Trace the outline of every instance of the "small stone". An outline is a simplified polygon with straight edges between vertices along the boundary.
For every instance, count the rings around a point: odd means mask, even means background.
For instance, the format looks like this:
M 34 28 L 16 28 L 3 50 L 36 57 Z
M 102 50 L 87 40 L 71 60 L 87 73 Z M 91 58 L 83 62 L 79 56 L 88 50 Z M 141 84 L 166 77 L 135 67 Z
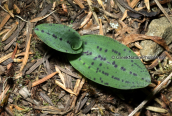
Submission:
M 151 36 L 156 36 L 161 37 L 166 41 L 167 45 L 171 43 L 172 41 L 172 27 L 170 27 L 171 24 L 169 22 L 166 17 L 162 17 L 162 18 L 152 20 L 152 21 L 149 26 L 148 29 L 148 33 L 147 31 L 146 35 Z M 142 41 L 140 45 L 144 48 L 139 51 L 141 51 L 141 55 L 144 56 L 143 59 L 143 60 L 148 61 L 155 59 L 155 57 L 159 56 L 159 55 L 163 50 L 164 48 L 159 45 L 151 40 L 146 40 Z M 172 17 L 169 18 L 172 20 Z

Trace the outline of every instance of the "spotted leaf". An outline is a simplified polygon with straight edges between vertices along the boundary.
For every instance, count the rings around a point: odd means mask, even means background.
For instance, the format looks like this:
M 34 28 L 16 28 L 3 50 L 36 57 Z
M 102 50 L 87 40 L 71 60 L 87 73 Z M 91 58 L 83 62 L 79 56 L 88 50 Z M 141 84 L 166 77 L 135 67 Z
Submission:
M 75 55 L 69 54 L 67 56 L 72 66 L 78 70 L 80 72 L 86 77 L 91 80 L 95 82 L 103 85 L 112 87 L 120 89 L 132 89 L 141 88 L 145 87 L 150 84 L 151 79 L 149 74 L 147 70 L 143 64 L 134 52 L 124 45 L 108 37 L 97 35 L 86 35 L 81 37 L 83 41 L 83 52 L 79 54 Z
M 82 52 L 82 42 L 80 38 L 80 35 L 73 29 L 67 26 L 60 24 L 40 24 L 34 28 L 34 31 L 39 38 L 45 43 L 52 48 L 59 51 L 72 54 L 77 54 Z

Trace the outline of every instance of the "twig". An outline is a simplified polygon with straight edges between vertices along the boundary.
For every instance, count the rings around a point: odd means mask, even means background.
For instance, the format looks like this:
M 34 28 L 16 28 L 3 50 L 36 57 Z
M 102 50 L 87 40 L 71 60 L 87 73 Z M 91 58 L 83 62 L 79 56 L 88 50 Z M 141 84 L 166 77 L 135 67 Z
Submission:
M 32 87 L 36 86 L 46 81 L 58 73 L 56 72 L 51 73 L 50 75 L 48 75 L 45 77 L 32 83 Z
M 153 98 L 152 96 L 159 92 L 163 87 L 164 84 L 168 82 L 167 81 L 172 77 L 172 72 L 163 82 L 156 87 L 152 94 L 151 94 L 146 98 L 147 99 L 143 101 L 139 106 L 135 108 L 136 109 L 132 111 L 128 116 L 132 116 L 139 110 L 144 107 L 144 106 L 147 102 Z
M 167 18 L 171 24 L 172 24 L 171 18 L 170 20 L 168 13 L 167 15 L 167 13 L 163 8 L 159 2 L 158 0 L 154 0 L 157 5 Z

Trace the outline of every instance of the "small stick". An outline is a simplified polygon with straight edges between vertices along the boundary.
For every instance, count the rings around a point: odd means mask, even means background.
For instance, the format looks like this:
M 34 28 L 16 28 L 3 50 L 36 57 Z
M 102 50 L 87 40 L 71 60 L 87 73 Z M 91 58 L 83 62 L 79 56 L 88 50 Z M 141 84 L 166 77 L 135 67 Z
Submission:
M 132 116 L 139 110 L 143 107 L 144 107 L 144 106 L 147 102 L 153 98 L 152 96 L 159 92 L 163 87 L 162 86 L 166 83 L 167 83 L 168 80 L 171 79 L 172 75 L 172 72 L 161 84 L 157 86 L 153 92 L 143 101 L 140 105 L 135 108 L 136 109 L 132 111 L 128 116 Z
M 27 62 L 29 55 L 30 44 L 32 35 L 31 33 L 27 44 L 25 55 L 23 59 L 22 65 L 20 69 L 20 71 L 22 71 Z
M 46 81 L 52 77 L 59 72 L 53 72 L 55 73 L 50 73 L 52 74 L 48 75 L 45 77 L 39 80 L 32 83 L 32 87 L 36 86 Z
M 163 8 L 159 2 L 158 0 L 154 0 L 157 5 L 167 18 L 169 21 L 171 25 L 172 23 L 171 19 L 170 19 L 168 14 L 167 13 Z

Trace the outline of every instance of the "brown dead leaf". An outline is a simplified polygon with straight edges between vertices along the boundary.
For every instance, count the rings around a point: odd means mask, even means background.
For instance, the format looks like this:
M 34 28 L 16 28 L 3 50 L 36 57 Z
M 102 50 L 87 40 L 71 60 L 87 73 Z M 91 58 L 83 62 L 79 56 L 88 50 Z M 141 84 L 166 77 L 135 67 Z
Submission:
M 84 20 L 81 24 L 82 25 L 78 28 L 81 28 L 87 24 L 91 17 L 93 13 L 90 11 L 89 10 L 88 14 Z
M 20 12 L 20 11 L 19 7 L 15 4 L 13 5 L 14 9 L 17 13 L 18 15 Z
M 0 25 L 0 31 L 6 23 L 10 18 L 11 17 L 8 13 L 5 18 L 3 20 Z
M 83 4 L 81 4 L 83 3 L 78 0 L 74 0 L 75 3 L 82 9 L 84 9 L 85 8 Z
M 169 51 L 169 48 L 165 41 L 160 37 L 156 36 L 149 36 L 141 34 L 131 34 L 127 35 L 123 40 L 122 38 L 122 42 L 125 46 L 126 45 L 133 42 L 140 40 L 143 40 L 148 39 L 152 40 L 163 47 L 168 51 Z

